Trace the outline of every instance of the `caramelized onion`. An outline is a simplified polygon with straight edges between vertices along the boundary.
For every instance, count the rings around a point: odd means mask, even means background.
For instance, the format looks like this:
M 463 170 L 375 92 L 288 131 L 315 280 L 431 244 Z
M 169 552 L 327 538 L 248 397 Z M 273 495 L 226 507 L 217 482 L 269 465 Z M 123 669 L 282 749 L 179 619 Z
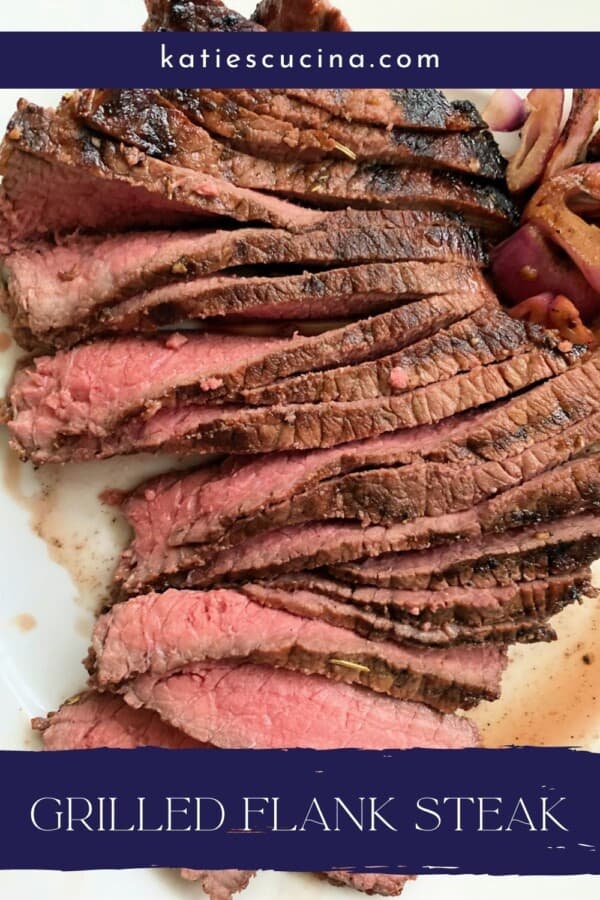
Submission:
M 558 143 L 554 150 L 546 167 L 544 178 L 549 178 L 553 177 L 574 164 L 583 161 L 587 147 L 595 127 L 600 110 L 600 89 L 574 89 L 572 106 L 569 116 Z
M 600 227 L 584 220 L 583 215 L 593 218 L 600 217 L 600 163 L 579 165 L 565 171 L 558 176 L 543 183 L 527 205 L 524 216 L 526 221 L 534 223 L 544 235 L 563 249 L 577 266 L 593 289 L 600 294 Z
M 559 140 L 564 98 L 564 91 L 560 89 L 533 89 L 526 98 L 526 107 L 528 115 L 522 130 L 520 147 L 508 164 L 506 176 L 509 189 L 516 194 L 534 185 L 542 175 L 552 152 Z
M 526 300 L 532 296 L 547 292 L 553 295 L 563 294 L 571 298 L 585 321 L 590 322 L 600 311 L 600 294 L 593 290 L 579 270 L 566 254 L 549 243 L 534 224 L 526 224 L 491 252 L 491 268 L 496 289 L 505 301 L 512 304 Z
M 503 132 L 512 132 L 518 130 L 525 122 L 527 115 L 525 101 L 512 89 L 499 89 L 494 92 L 482 113 L 482 117 L 492 131 Z
M 594 336 L 591 330 L 584 325 L 578 310 L 571 300 L 563 295 L 556 295 L 546 292 L 529 298 L 510 310 L 510 315 L 514 318 L 520 319 L 533 324 L 543 325 L 558 332 L 562 338 L 572 344 L 592 345 L 594 341 Z

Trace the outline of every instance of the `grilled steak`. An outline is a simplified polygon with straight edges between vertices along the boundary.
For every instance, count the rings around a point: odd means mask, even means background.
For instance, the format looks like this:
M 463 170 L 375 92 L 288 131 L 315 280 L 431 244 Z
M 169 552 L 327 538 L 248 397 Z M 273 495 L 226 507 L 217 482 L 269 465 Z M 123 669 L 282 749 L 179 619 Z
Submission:
M 497 180 L 504 175 L 505 162 L 491 133 L 485 130 L 468 133 L 417 133 L 397 128 L 392 130 L 351 123 L 333 117 L 320 128 L 307 125 L 305 119 L 311 120 L 311 108 L 291 98 L 277 98 L 287 119 L 258 113 L 252 109 L 254 92 L 174 89 L 153 94 L 154 105 L 148 106 L 148 91 L 83 91 L 78 102 L 78 111 L 90 126 L 110 135 L 115 125 L 115 95 L 120 109 L 131 111 L 129 122 L 119 121 L 119 129 L 132 128 L 132 133 L 127 132 L 127 138 L 153 156 L 163 157 L 166 147 L 172 147 L 170 133 L 182 119 L 168 108 L 173 106 L 202 128 L 226 141 L 227 145 L 255 157 L 309 163 L 329 159 L 398 165 L 413 165 L 447 169 Z M 187 126 L 184 133 L 191 136 L 177 152 L 185 152 L 185 146 L 196 146 L 203 132 L 198 132 L 196 141 L 192 142 L 193 131 Z
M 146 414 L 131 418 L 116 432 L 96 435 L 92 428 L 63 442 L 48 440 L 53 430 L 40 431 L 39 442 L 35 428 L 27 427 L 27 415 L 23 422 L 24 428 L 14 445 L 23 455 L 39 463 L 107 457 L 123 453 L 161 450 L 190 453 L 197 451 L 249 453 L 330 446 L 369 436 L 436 422 L 471 408 L 483 405 L 565 370 L 578 360 L 582 347 L 561 351 L 556 347 L 550 346 L 531 350 L 499 363 L 481 367 L 445 380 L 442 387 L 435 384 L 404 394 L 367 401 L 337 402 L 246 409 L 233 405 L 219 406 L 182 402 L 172 407 L 162 407 L 150 417 Z
M 485 257 L 476 233 L 455 222 L 429 219 L 429 213 L 415 213 L 408 217 L 401 211 L 391 211 L 388 215 L 367 211 L 355 211 L 360 219 L 355 226 L 350 212 L 332 213 L 324 217 L 322 225 L 304 235 L 294 235 L 280 229 L 251 229 L 181 232 L 137 232 L 112 236 L 73 236 L 57 246 L 43 243 L 10 255 L 3 260 L 4 305 L 19 340 L 41 343 L 89 318 L 100 315 L 103 310 L 135 295 L 169 284 L 177 286 L 221 271 L 233 276 L 239 268 L 244 274 L 271 275 L 266 266 L 337 266 L 419 259 L 468 263 L 474 266 L 483 264 Z M 457 274 L 459 284 L 469 290 L 469 280 Z
M 183 168 L 241 188 L 267 192 L 322 208 L 341 208 L 345 207 L 403 209 L 434 209 L 459 212 L 475 225 L 499 233 L 506 232 L 517 220 L 517 213 L 511 201 L 495 184 L 454 173 L 424 168 L 325 159 L 312 163 L 291 162 L 250 156 L 214 140 L 204 128 L 195 124 L 183 113 L 164 101 L 158 92 L 112 91 L 97 111 L 89 111 L 84 100 L 76 95 L 64 104 L 61 117 L 72 114 L 96 132 L 110 137 L 177 169 Z
M 467 719 L 437 712 L 421 704 L 397 700 L 351 685 L 335 683 L 316 675 L 309 676 L 286 670 L 248 664 L 233 665 L 225 663 L 191 664 L 176 674 L 162 676 L 145 674 L 128 683 L 124 690 L 124 699 L 136 708 L 141 705 L 158 712 L 162 719 L 198 740 L 226 748 L 243 747 L 253 749 L 304 747 L 323 749 L 360 747 L 364 749 L 400 749 L 417 746 L 455 748 L 474 746 L 477 742 L 475 729 Z M 265 730 L 265 722 L 272 724 Z
M 317 522 L 270 531 L 249 539 L 243 543 L 209 556 L 206 547 L 189 545 L 140 559 L 126 550 L 115 576 L 116 583 L 122 595 L 135 595 L 149 586 L 207 587 L 223 581 L 253 580 L 281 573 L 293 572 L 400 551 L 422 549 L 441 544 L 459 541 L 475 541 L 485 534 L 492 534 L 598 509 L 600 505 L 600 452 L 590 457 L 560 466 L 469 510 L 431 518 L 425 517 L 389 526 L 362 526 L 348 521 L 333 524 Z
M 531 526 L 522 530 L 496 535 L 485 535 L 478 539 L 428 550 L 383 555 L 373 559 L 331 567 L 330 574 L 337 580 L 353 586 L 368 585 L 391 589 L 441 591 L 451 587 L 458 587 L 482 589 L 510 585 L 514 581 L 529 581 L 548 578 L 572 572 L 593 562 L 600 554 L 600 522 L 597 515 L 585 514 Z
M 419 700 L 444 711 L 471 707 L 481 699 L 494 699 L 499 695 L 500 679 L 506 663 L 502 649 L 492 646 L 457 647 L 444 650 L 402 646 L 387 641 L 370 642 L 343 627 L 338 628 L 311 616 L 293 615 L 284 609 L 258 605 L 239 591 L 223 590 L 196 592 L 171 590 L 161 594 L 148 594 L 115 606 L 99 620 L 94 630 L 89 666 L 95 683 L 101 687 L 116 686 L 146 672 L 155 675 L 178 671 L 190 663 L 220 660 L 252 662 L 318 675 L 349 684 L 360 684 L 374 691 L 405 700 Z
M 100 341 L 49 357 L 40 357 L 17 371 L 9 395 L 13 439 L 24 448 L 40 442 L 56 445 L 62 436 L 93 426 L 97 433 L 104 432 L 126 417 L 139 412 L 154 411 L 162 404 L 169 405 L 175 397 L 217 399 L 225 395 L 240 398 L 242 390 L 274 380 L 291 372 L 331 365 L 341 356 L 358 360 L 410 342 L 425 331 L 459 317 L 466 309 L 484 301 L 474 295 L 435 297 L 313 338 L 270 339 L 211 334 L 167 335 L 155 338 L 123 338 L 116 341 Z M 122 377 L 128 371 L 132 377 Z
M 165 538 L 170 544 L 217 542 L 222 544 L 224 536 L 237 524 L 237 532 L 247 537 L 253 532 L 250 523 L 267 519 L 271 509 L 293 502 L 293 497 L 305 495 L 325 481 L 350 472 L 406 464 L 424 459 L 438 462 L 477 466 L 487 462 L 503 462 L 549 439 L 560 442 L 563 430 L 587 421 L 585 427 L 593 426 L 599 410 L 600 356 L 595 355 L 588 362 L 482 414 L 473 413 L 446 420 L 432 428 L 426 426 L 319 451 L 269 455 L 247 461 L 239 460 L 216 469 L 202 489 L 195 483 L 196 475 L 178 476 L 182 480 L 180 497 L 185 496 L 185 503 L 177 503 L 174 492 L 170 495 L 172 480 L 162 478 L 141 487 L 125 504 L 125 512 L 132 522 L 144 517 L 139 505 L 147 505 L 146 490 L 150 489 L 154 498 L 148 515 L 162 518 Z
M 240 397 L 245 403 L 254 406 L 285 404 L 365 400 L 383 396 L 397 395 L 430 384 L 439 382 L 465 371 L 515 356 L 531 349 L 532 344 L 545 342 L 547 333 L 540 328 L 529 328 L 509 317 L 503 310 L 486 306 L 473 315 L 399 352 L 359 365 L 351 365 L 315 372 L 257 388 L 246 389 Z
M 359 313 L 371 315 L 417 297 L 464 291 L 490 295 L 478 270 L 453 263 L 397 262 L 374 264 L 280 276 L 262 275 L 214 274 L 179 283 L 170 283 L 106 306 L 89 303 L 77 306 L 77 292 L 54 307 L 36 299 L 21 318 L 26 318 L 25 339 L 62 345 L 98 334 L 135 331 L 152 332 L 185 320 L 203 320 L 215 317 L 234 316 L 244 319 L 312 319 L 349 317 Z
M 118 749 L 131 749 L 144 746 L 157 746 L 175 749 L 205 746 L 163 722 L 156 713 L 145 709 L 134 709 L 126 705 L 121 698 L 110 694 L 101 694 L 89 691 L 69 700 L 56 712 L 45 718 L 35 718 L 32 723 L 34 730 L 41 732 L 45 750 L 91 749 L 104 747 Z
M 245 222 L 260 221 L 294 231 L 313 226 L 323 214 L 300 207 L 275 197 L 235 186 L 229 182 L 156 160 L 133 148 L 100 137 L 72 119 L 67 105 L 56 112 L 20 100 L 17 111 L 11 120 L 0 153 L 0 170 L 4 177 L 1 207 L 3 235 L 0 242 L 3 251 L 21 245 L 26 239 L 78 230 L 117 231 L 150 226 L 162 228 L 224 216 Z
M 146 0 L 148 17 L 143 27 L 147 31 L 214 31 L 231 32 L 264 31 L 264 27 L 227 8 L 220 0 L 163 0 Z
M 272 31 L 347 31 L 351 30 L 349 25 L 342 13 L 326 0 L 276 0 L 261 0 L 252 16 L 253 20 Z
M 436 647 L 443 647 L 455 644 L 490 640 L 502 642 L 548 640 L 555 639 L 554 632 L 545 624 L 547 619 L 584 595 L 594 596 L 588 567 L 572 575 L 563 575 L 543 581 L 524 582 L 506 587 L 485 590 L 472 588 L 454 587 L 436 591 L 391 589 L 374 587 L 356 587 L 308 573 L 280 577 L 270 582 L 243 585 L 240 589 L 254 600 L 267 606 L 353 630 L 369 640 L 407 642 Z
M 482 128 L 485 124 L 473 104 L 467 101 L 449 102 L 439 90 L 429 89 L 393 89 L 389 90 L 373 89 L 294 89 L 285 90 L 285 94 L 323 110 L 334 116 L 340 116 L 347 120 L 387 127 L 397 126 L 428 130 L 469 131 Z

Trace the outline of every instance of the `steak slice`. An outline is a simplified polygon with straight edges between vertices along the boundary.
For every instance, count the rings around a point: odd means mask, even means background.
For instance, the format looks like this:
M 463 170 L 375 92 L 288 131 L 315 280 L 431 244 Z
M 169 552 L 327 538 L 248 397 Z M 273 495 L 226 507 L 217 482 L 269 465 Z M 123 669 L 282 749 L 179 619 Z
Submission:
M 141 487 L 125 504 L 125 514 L 133 520 L 144 521 L 139 506 L 148 504 L 145 494 L 148 487 L 154 493 L 151 518 L 162 517 L 169 544 L 220 542 L 236 523 L 242 532 L 253 521 L 268 518 L 271 509 L 279 507 L 325 483 L 325 488 L 336 482 L 325 481 L 350 472 L 406 464 L 424 459 L 438 462 L 477 466 L 489 462 L 503 462 L 549 439 L 560 440 L 564 430 L 586 421 L 593 423 L 600 409 L 600 355 L 596 354 L 588 362 L 483 413 L 474 413 L 443 421 L 434 427 L 424 426 L 413 432 L 409 430 L 325 450 L 269 455 L 245 461 L 228 462 L 199 490 L 194 483 L 195 475 L 179 476 L 183 481 L 180 494 L 168 496 L 172 482 L 159 479 Z M 244 532 L 246 538 L 253 532 L 249 529 Z
M 455 587 L 436 591 L 394 589 L 374 587 L 354 587 L 309 573 L 279 577 L 270 582 L 245 584 L 240 589 L 254 600 L 267 606 L 344 628 L 350 628 L 369 640 L 406 642 L 441 648 L 457 644 L 491 640 L 508 643 L 515 641 L 526 642 L 555 639 L 554 631 L 545 624 L 548 618 L 585 595 L 594 596 L 589 567 L 574 574 L 560 576 L 543 581 L 523 582 L 506 587 L 488 589 Z
M 21 100 L 10 122 L 0 152 L 0 172 L 4 176 L 1 206 L 3 235 L 0 242 L 3 252 L 20 246 L 29 239 L 77 230 L 116 231 L 157 225 L 163 228 L 225 216 L 241 221 L 260 221 L 294 231 L 313 226 L 322 214 L 252 190 L 247 190 L 208 175 L 168 164 L 148 156 L 135 149 L 98 136 L 72 118 L 68 103 L 55 112 Z
M 242 389 L 269 382 L 292 371 L 331 365 L 342 356 L 357 360 L 383 352 L 395 344 L 399 346 L 428 330 L 461 316 L 463 312 L 483 301 L 475 295 L 447 295 L 412 304 L 374 318 L 317 336 L 286 339 L 199 333 L 171 334 L 153 338 L 129 337 L 81 345 L 69 351 L 60 351 L 53 357 L 39 357 L 17 370 L 7 399 L 12 420 L 9 425 L 15 445 L 26 450 L 35 446 L 56 446 L 64 436 L 92 430 L 97 434 L 105 434 L 121 421 L 136 413 L 150 413 L 177 400 L 214 400 L 227 396 L 240 399 Z
M 351 121 L 376 125 L 387 128 L 395 126 L 438 131 L 469 131 L 486 127 L 484 122 L 474 105 L 468 101 L 449 102 L 440 90 L 432 89 L 299 89 L 295 88 L 280 92 L 323 110 L 329 114 Z
M 374 435 L 436 422 L 471 408 L 484 405 L 565 370 L 576 362 L 582 348 L 561 351 L 553 347 L 539 348 L 493 365 L 483 366 L 435 385 L 430 385 L 396 397 L 383 397 L 375 400 L 245 409 L 236 405 L 214 406 L 183 402 L 171 407 L 163 407 L 150 417 L 145 413 L 131 418 L 116 432 L 98 436 L 90 429 L 65 441 L 40 446 L 33 431 L 31 448 L 14 443 L 21 455 L 40 463 L 108 457 L 124 453 L 165 451 L 178 453 L 207 452 L 253 453 L 331 446 Z
M 244 390 L 241 397 L 246 404 L 254 406 L 341 401 L 367 400 L 382 396 L 398 395 L 426 385 L 443 381 L 460 373 L 509 358 L 531 349 L 532 344 L 544 343 L 548 334 L 541 329 L 525 328 L 501 309 L 485 306 L 474 314 L 399 352 L 357 365 L 348 365 L 302 375 L 264 386 Z
M 93 684 L 102 688 L 115 687 L 145 673 L 160 676 L 179 671 L 189 664 L 222 660 L 263 664 L 367 687 L 376 692 L 404 700 L 422 701 L 443 711 L 454 711 L 457 707 L 470 708 L 482 699 L 496 699 L 499 695 L 501 676 L 507 662 L 502 648 L 494 646 L 453 647 L 442 650 L 398 645 L 389 641 L 368 641 L 344 627 L 340 628 L 319 620 L 311 613 L 307 619 L 296 607 L 298 614 L 256 603 L 238 591 L 224 590 L 201 592 L 171 590 L 164 593 L 144 595 L 116 605 L 97 621 L 88 664 Z
M 111 694 L 88 691 L 65 702 L 57 712 L 52 713 L 46 718 L 35 718 L 32 722 L 33 729 L 41 733 L 45 750 L 81 750 L 98 748 L 131 749 L 143 746 L 156 746 L 174 749 L 198 747 L 204 746 L 166 723 L 154 712 L 144 709 L 134 709 L 126 705 L 120 697 Z
M 600 413 L 553 438 L 539 443 L 522 453 L 501 462 L 491 461 L 476 465 L 428 463 L 416 461 L 411 464 L 351 473 L 327 481 L 258 513 L 254 519 L 245 518 L 233 524 L 217 545 L 204 546 L 205 559 L 209 560 L 218 550 L 239 544 L 249 537 L 269 530 L 309 522 L 333 519 L 357 520 L 364 526 L 412 520 L 423 516 L 431 518 L 465 510 L 487 499 L 501 494 L 592 449 L 600 440 Z
M 57 246 L 41 243 L 10 255 L 2 261 L 3 294 L 0 298 L 21 343 L 40 344 L 109 307 L 133 296 L 167 284 L 178 285 L 226 270 L 231 276 L 237 269 L 259 275 L 265 266 L 339 266 L 418 259 L 484 264 L 485 258 L 478 236 L 474 231 L 454 222 L 428 221 L 428 213 L 416 213 L 403 222 L 403 213 L 392 211 L 389 220 L 376 212 L 358 211 L 365 222 L 354 227 L 348 214 L 333 213 L 325 217 L 322 225 L 306 234 L 294 235 L 280 229 L 247 229 L 180 232 L 136 232 L 111 236 L 71 236 Z
M 341 12 L 326 0 L 276 0 L 261 0 L 251 18 L 270 31 L 351 31 L 350 26 Z
M 134 707 L 144 706 L 159 713 L 162 719 L 195 739 L 225 748 L 269 749 L 298 747 L 326 749 L 359 747 L 363 749 L 402 749 L 416 746 L 454 749 L 477 745 L 475 727 L 466 718 L 440 713 L 421 704 L 393 699 L 356 686 L 332 682 L 322 677 L 257 665 L 219 663 L 194 663 L 175 674 L 158 675 L 144 674 L 123 687 L 125 701 Z
M 383 555 L 372 559 L 331 567 L 328 573 L 339 582 L 346 582 L 358 590 L 360 585 L 403 590 L 444 591 L 448 588 L 474 588 L 481 589 L 510 586 L 514 581 L 531 581 L 567 574 L 590 564 L 600 556 L 600 520 L 596 514 L 583 514 L 497 535 L 484 535 L 478 539 L 425 550 Z
M 89 109 L 85 96 L 75 95 L 65 102 L 58 115 L 65 118 L 73 117 L 99 132 L 163 163 L 187 170 L 255 192 L 263 191 L 322 208 L 346 208 L 435 209 L 461 213 L 471 223 L 495 233 L 504 233 L 517 223 L 518 214 L 511 200 L 495 184 L 457 173 L 414 166 L 397 166 L 349 160 L 325 159 L 312 163 L 261 158 L 242 153 L 215 140 L 208 132 L 162 98 L 157 91 L 114 91 L 101 94 L 108 99 L 97 110 Z
M 171 89 L 161 91 L 152 112 L 144 108 L 148 96 L 142 91 L 130 91 L 136 121 L 137 141 L 143 138 L 145 152 L 160 156 L 164 142 L 163 135 L 157 133 L 156 121 L 160 111 L 163 118 L 168 118 L 165 101 L 181 111 L 192 121 L 235 149 L 256 157 L 310 163 L 329 158 L 392 165 L 412 165 L 447 169 L 492 179 L 502 179 L 506 164 L 492 135 L 489 131 L 433 133 L 413 132 L 397 128 L 391 130 L 353 123 L 332 117 L 320 127 L 310 127 L 312 109 L 291 98 L 280 98 L 284 119 L 252 110 L 254 92 Z M 80 103 L 82 111 L 91 126 L 110 133 L 110 120 L 105 124 L 107 103 L 112 117 L 111 91 L 83 91 Z
M 359 314 L 375 314 L 409 300 L 446 293 L 473 292 L 492 296 L 477 268 L 454 263 L 401 261 L 393 263 L 379 263 L 297 274 L 263 275 L 218 274 L 202 276 L 180 283 L 165 284 L 106 306 L 91 305 L 89 309 L 80 308 L 73 302 L 62 302 L 54 309 L 36 301 L 31 312 L 27 311 L 26 339 L 62 345 L 92 336 L 128 332 L 153 332 L 178 323 L 233 316 L 243 319 L 313 319 L 349 317 Z
M 162 569 L 151 571 L 146 561 L 124 557 L 117 571 L 116 584 L 123 595 L 139 593 L 141 585 L 189 587 L 207 587 L 226 581 L 254 580 L 282 573 L 293 572 L 401 551 L 423 549 L 439 544 L 476 540 L 485 534 L 492 534 L 598 509 L 600 505 L 600 452 L 556 468 L 471 509 L 432 518 L 426 517 L 388 526 L 364 526 L 348 522 L 331 523 L 316 522 L 265 532 L 231 548 L 220 551 L 206 563 L 206 548 L 188 545 L 171 554 Z

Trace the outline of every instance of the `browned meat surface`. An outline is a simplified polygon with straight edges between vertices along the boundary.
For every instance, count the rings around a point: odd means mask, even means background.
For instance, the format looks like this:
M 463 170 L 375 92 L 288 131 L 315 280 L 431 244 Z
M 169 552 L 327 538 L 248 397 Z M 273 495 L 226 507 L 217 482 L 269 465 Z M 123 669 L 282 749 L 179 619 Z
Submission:
M 421 701 L 443 711 L 452 711 L 459 707 L 469 708 L 482 698 L 493 699 L 499 695 L 500 680 L 506 661 L 503 648 L 495 645 L 459 646 L 441 650 L 416 646 L 405 646 L 389 641 L 370 641 L 344 627 L 340 628 L 314 617 L 256 603 L 235 589 L 202 592 L 171 590 L 161 594 L 148 594 L 115 606 L 99 620 L 94 631 L 89 667 L 95 684 L 103 688 L 120 685 L 143 673 L 162 675 L 180 670 L 188 664 L 221 660 L 262 664 L 325 677 L 331 680 L 368 687 L 373 691 L 404 700 Z
M 252 18 L 267 29 L 273 31 L 347 31 L 351 30 L 349 25 L 342 13 L 327 0 L 261 0 L 254 13 Z
M 564 519 L 547 521 L 543 526 L 535 525 L 519 530 L 429 549 L 395 554 L 385 554 L 376 558 L 331 567 L 329 575 L 358 590 L 364 585 L 409 591 L 420 590 L 443 591 L 447 588 L 457 587 L 482 589 L 509 586 L 514 582 L 528 582 L 574 572 L 580 567 L 589 565 L 600 556 L 600 521 L 595 514 L 583 514 Z
M 346 207 L 396 209 L 439 209 L 461 213 L 472 223 L 495 233 L 504 233 L 517 221 L 517 213 L 511 201 L 494 183 L 478 180 L 466 175 L 435 169 L 326 159 L 313 163 L 292 162 L 250 156 L 227 146 L 212 138 L 208 132 L 171 105 L 166 105 L 159 94 L 150 92 L 112 91 L 105 105 L 89 112 L 84 99 L 76 94 L 64 104 L 62 115 L 74 115 L 96 130 L 178 169 L 183 168 L 244 189 L 265 192 L 323 208 L 341 208 Z

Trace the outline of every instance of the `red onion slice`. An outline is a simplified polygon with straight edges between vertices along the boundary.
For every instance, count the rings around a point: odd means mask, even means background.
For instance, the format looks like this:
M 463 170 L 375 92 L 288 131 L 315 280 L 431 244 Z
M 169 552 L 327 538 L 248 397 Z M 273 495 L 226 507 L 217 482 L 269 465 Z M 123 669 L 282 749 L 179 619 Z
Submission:
M 584 321 L 591 321 L 600 311 L 600 294 L 593 289 L 573 262 L 559 250 L 548 243 L 535 225 L 527 223 L 505 241 L 493 249 L 491 256 L 491 269 L 496 289 L 507 303 L 518 303 L 540 293 L 563 294 L 570 297 L 581 313 Z
M 534 223 L 546 237 L 560 246 L 570 257 L 596 292 L 600 292 L 600 227 L 583 219 L 582 214 L 592 217 L 600 216 L 600 163 L 591 163 L 570 168 L 551 180 L 544 182 L 527 205 L 524 215 L 525 220 Z
M 551 154 L 559 139 L 564 97 L 564 91 L 560 89 L 534 89 L 527 95 L 526 106 L 529 113 L 522 130 L 520 147 L 508 164 L 506 176 L 509 189 L 516 194 L 534 185 L 541 177 Z
M 491 130 L 499 132 L 512 132 L 518 130 L 524 123 L 527 117 L 527 111 L 525 101 L 512 89 L 499 89 L 494 92 L 482 113 L 482 117 Z
M 585 152 L 596 124 L 600 110 L 600 89 L 574 89 L 572 106 L 569 116 L 558 143 L 554 150 L 546 167 L 544 178 L 552 178 L 565 169 L 585 159 Z

